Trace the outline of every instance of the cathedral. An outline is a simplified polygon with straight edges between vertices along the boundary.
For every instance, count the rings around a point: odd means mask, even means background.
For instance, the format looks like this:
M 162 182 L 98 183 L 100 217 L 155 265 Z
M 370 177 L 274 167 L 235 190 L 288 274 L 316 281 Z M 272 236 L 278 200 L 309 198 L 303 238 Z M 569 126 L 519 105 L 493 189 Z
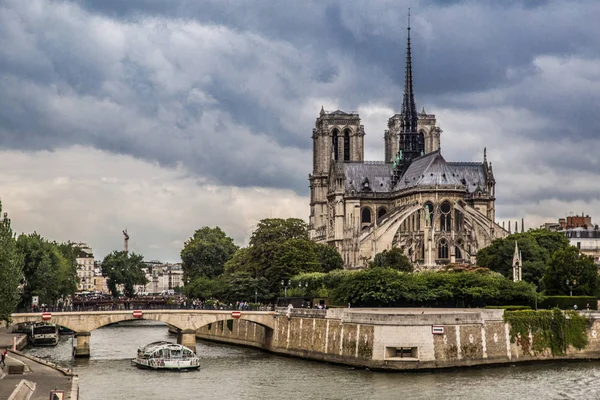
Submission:
M 448 162 L 442 155 L 440 144 L 441 129 L 437 126 L 435 115 L 417 111 L 414 98 L 409 25 L 408 32 L 404 92 L 401 113 L 390 117 L 384 136 L 384 161 L 364 161 L 364 128 L 357 113 L 340 111 L 327 112 L 322 108 L 313 131 L 313 170 L 309 177 L 311 195 L 309 229 L 310 237 L 317 242 L 334 246 L 342 256 L 346 268 L 364 268 L 380 252 L 396 247 L 400 247 L 418 270 L 439 268 L 448 263 L 475 263 L 476 251 L 489 245 L 494 239 L 505 237 L 509 233 L 495 222 L 495 181 L 491 163 L 487 161 L 485 148 L 482 162 Z

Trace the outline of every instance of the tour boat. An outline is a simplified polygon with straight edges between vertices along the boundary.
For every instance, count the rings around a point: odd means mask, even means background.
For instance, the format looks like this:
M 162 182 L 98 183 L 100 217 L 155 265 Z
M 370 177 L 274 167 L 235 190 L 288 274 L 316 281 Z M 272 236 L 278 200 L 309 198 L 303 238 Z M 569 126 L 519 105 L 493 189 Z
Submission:
M 59 338 L 59 329 L 57 325 L 48 323 L 36 323 L 31 326 L 31 331 L 30 338 L 31 344 L 36 345 L 47 345 L 54 346 L 58 344 Z
M 173 370 L 181 370 L 198 369 L 200 366 L 199 359 L 191 349 L 181 345 L 165 341 L 156 341 L 138 349 L 137 357 L 131 362 L 141 368 Z

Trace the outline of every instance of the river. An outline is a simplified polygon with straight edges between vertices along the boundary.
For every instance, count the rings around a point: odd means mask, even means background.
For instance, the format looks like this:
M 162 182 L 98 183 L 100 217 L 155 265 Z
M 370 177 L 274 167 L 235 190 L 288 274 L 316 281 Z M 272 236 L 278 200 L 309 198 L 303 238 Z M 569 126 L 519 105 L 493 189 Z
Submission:
M 130 362 L 139 346 L 158 340 L 175 340 L 164 325 L 151 321 L 135 321 L 104 327 L 91 333 L 91 359 L 72 360 L 72 337 L 62 337 L 58 347 L 27 348 L 28 353 L 57 362 L 74 369 L 80 378 L 80 400 L 118 399 L 158 399 L 162 400 L 203 399 L 467 399 L 600 399 L 600 362 L 581 362 L 466 369 L 428 373 L 382 373 L 278 356 L 256 350 L 198 341 L 197 352 L 201 360 L 201 370 L 185 372 L 149 371 L 133 367 Z

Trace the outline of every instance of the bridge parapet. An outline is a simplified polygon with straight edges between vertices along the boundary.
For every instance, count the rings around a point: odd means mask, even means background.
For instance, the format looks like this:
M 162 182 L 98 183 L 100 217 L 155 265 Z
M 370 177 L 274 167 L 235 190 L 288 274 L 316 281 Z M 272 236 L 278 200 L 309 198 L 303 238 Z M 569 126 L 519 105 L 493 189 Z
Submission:
M 160 321 L 173 326 L 181 330 L 196 330 L 203 326 L 220 321 L 232 319 L 232 311 L 228 310 L 143 310 L 141 316 L 134 316 L 132 309 L 123 311 L 97 311 L 75 312 L 60 312 L 52 313 L 49 322 L 66 327 L 76 332 L 89 332 L 107 325 L 123 321 L 144 319 Z M 241 311 L 240 319 L 250 321 L 274 329 L 274 313 L 270 311 Z M 42 313 L 20 313 L 12 315 L 12 319 L 15 324 L 25 322 L 35 322 L 42 321 Z

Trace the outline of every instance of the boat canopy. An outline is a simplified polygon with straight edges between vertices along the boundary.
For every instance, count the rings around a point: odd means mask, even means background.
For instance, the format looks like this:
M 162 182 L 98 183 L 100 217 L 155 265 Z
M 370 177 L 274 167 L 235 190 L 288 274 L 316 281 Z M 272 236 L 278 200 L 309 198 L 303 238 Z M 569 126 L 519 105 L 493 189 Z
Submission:
M 185 358 L 196 357 L 192 350 L 184 346 L 165 341 L 157 341 L 140 348 L 138 351 L 138 356 L 146 358 L 161 358 L 165 359 L 180 358 Z

